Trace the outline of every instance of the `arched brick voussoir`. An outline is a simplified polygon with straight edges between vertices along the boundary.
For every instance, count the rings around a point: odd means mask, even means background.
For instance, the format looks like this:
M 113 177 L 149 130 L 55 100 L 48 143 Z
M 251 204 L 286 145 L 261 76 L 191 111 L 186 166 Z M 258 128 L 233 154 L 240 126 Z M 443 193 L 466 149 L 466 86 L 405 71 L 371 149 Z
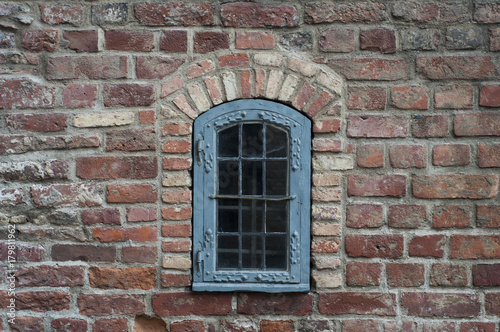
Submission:
M 332 107 L 338 108 L 341 104 L 340 97 L 343 93 L 344 85 L 342 77 L 325 65 L 315 63 L 311 60 L 306 60 L 275 53 L 261 52 L 257 54 L 238 53 L 232 58 L 242 58 L 246 61 L 227 62 L 228 54 L 219 55 L 216 60 L 212 55 L 187 66 L 185 75 L 172 76 L 162 84 L 161 96 L 163 100 L 164 109 L 174 112 L 183 113 L 193 120 L 200 114 L 219 104 L 234 100 L 248 98 L 261 98 L 278 101 L 290 105 L 307 114 L 312 118 L 325 113 Z M 242 54 L 246 56 L 237 57 Z

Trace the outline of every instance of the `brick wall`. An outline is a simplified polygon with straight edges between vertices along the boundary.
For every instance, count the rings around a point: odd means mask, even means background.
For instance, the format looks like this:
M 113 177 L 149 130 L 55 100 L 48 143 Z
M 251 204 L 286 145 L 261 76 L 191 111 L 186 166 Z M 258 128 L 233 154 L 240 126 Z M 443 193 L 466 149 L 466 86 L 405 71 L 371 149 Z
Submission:
M 0 285 L 1 331 L 146 331 L 147 327 L 163 331 L 500 331 L 500 202 L 498 193 L 500 158 L 500 2 L 494 0 L 440 1 L 244 2 L 109 2 L 101 1 L 62 2 L 0 2 L 0 260 Z M 227 100 L 261 98 L 284 102 L 313 119 L 312 290 L 309 294 L 191 293 L 192 122 L 199 114 Z M 13 298 L 17 307 L 15 325 L 7 320 Z M 9 230 L 15 229 L 15 252 L 10 252 Z M 9 291 L 11 271 L 15 276 L 15 297 Z

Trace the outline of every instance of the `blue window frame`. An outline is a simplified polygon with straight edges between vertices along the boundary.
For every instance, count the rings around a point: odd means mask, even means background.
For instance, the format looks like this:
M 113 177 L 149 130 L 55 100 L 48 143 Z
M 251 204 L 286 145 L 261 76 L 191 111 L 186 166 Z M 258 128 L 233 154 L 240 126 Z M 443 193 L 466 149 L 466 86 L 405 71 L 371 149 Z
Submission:
M 251 291 L 278 292 L 309 291 L 309 283 L 311 136 L 311 124 L 308 118 L 285 105 L 263 100 L 238 100 L 215 107 L 197 118 L 194 125 L 194 150 L 193 291 Z

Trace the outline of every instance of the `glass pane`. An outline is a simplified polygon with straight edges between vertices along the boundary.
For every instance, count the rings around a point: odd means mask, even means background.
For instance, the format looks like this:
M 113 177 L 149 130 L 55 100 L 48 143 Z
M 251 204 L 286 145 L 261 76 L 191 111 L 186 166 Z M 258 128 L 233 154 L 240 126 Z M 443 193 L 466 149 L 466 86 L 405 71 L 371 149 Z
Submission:
M 260 236 L 242 236 L 242 268 L 257 268 L 262 269 L 262 261 L 263 257 L 262 252 L 262 240 Z
M 238 157 L 239 155 L 238 149 L 239 141 L 239 126 L 236 125 L 229 128 L 223 130 L 218 134 L 219 138 L 218 147 L 218 157 Z
M 238 200 L 234 199 L 218 199 L 218 232 L 238 232 Z
M 262 134 L 263 124 L 244 124 L 242 131 L 242 157 L 262 157 L 263 153 L 263 147 Z
M 287 232 L 288 216 L 288 201 L 267 201 L 266 218 L 266 232 Z
M 288 141 L 287 132 L 284 131 L 272 126 L 268 125 L 266 128 L 266 157 L 287 157 L 287 151 Z
M 218 238 L 217 264 L 218 268 L 238 268 L 239 255 L 238 236 L 229 236 L 219 235 Z
M 263 201 L 253 200 L 242 200 L 242 206 L 243 204 L 242 213 L 242 232 L 263 232 L 262 226 L 263 214 Z
M 267 235 L 266 238 L 266 270 L 287 270 L 287 255 L 286 257 L 287 248 L 286 235 Z
M 219 161 L 219 167 L 218 171 L 219 179 L 219 194 L 232 195 L 238 195 L 238 182 L 239 178 L 238 165 L 238 161 Z
M 242 191 L 243 195 L 262 195 L 262 185 L 263 161 L 242 161 Z
M 287 196 L 287 183 L 288 165 L 287 161 L 267 161 L 266 166 L 266 195 L 278 195 Z

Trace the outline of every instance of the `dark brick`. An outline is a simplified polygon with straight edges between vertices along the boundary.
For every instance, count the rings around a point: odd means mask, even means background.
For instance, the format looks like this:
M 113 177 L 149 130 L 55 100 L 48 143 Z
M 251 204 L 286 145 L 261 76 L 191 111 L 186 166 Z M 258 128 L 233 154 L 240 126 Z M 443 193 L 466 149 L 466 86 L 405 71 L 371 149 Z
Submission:
M 69 42 L 67 47 L 78 52 L 98 52 L 98 30 L 81 30 L 77 31 L 71 30 L 67 30 L 63 32 L 63 38 Z
M 62 113 L 48 113 L 44 114 L 6 114 L 5 117 L 7 126 L 11 131 L 24 130 L 30 131 L 49 132 L 64 131 L 67 127 L 67 115 Z
M 194 53 L 207 53 L 222 49 L 229 49 L 229 37 L 228 33 L 224 32 L 197 32 L 194 36 Z
M 455 317 L 459 318 L 466 317 L 477 317 L 480 313 L 480 300 L 478 295 L 453 293 L 403 293 L 401 300 L 402 307 L 406 310 L 408 315 L 412 316 L 429 317 Z
M 305 22 L 309 24 L 328 23 L 334 22 L 351 23 L 361 22 L 364 23 L 368 23 L 384 21 L 387 19 L 386 6 L 381 3 L 362 2 L 360 3 L 318 3 L 306 4 L 305 11 Z
M 256 27 L 260 28 L 283 27 L 294 27 L 299 25 L 299 17 L 296 8 L 290 5 L 282 5 L 276 6 L 259 3 L 238 2 L 236 3 L 229 3 L 221 5 L 221 19 L 224 26 L 229 27 Z
M 80 314 L 88 316 L 97 316 L 120 315 L 141 315 L 145 313 L 145 304 L 142 295 L 113 295 L 83 294 L 78 296 L 77 302 L 78 304 Z
M 257 294 L 259 293 L 249 294 L 241 294 L 238 298 L 238 313 L 248 315 L 266 315 L 270 314 L 275 315 L 289 315 L 302 316 L 312 314 L 313 298 L 311 294 Z
M 112 247 L 100 247 L 88 245 L 73 245 L 57 244 L 52 246 L 52 251 L 51 256 L 53 260 L 58 261 L 76 261 L 99 262 L 114 262 L 116 257 L 116 249 Z
M 160 49 L 167 52 L 187 52 L 188 45 L 187 30 L 167 30 L 163 32 L 160 41 Z
M 345 314 L 369 315 L 386 316 L 396 316 L 396 298 L 395 294 L 368 292 L 339 292 L 337 293 L 323 293 L 319 294 L 318 310 L 322 314 L 334 315 Z
M 400 31 L 401 37 L 401 45 L 403 50 L 419 50 L 423 51 L 436 50 L 440 43 L 440 34 L 439 30 L 435 29 L 407 28 L 409 29 L 403 29 Z
M 104 106 L 108 107 L 113 106 L 148 106 L 155 102 L 154 86 L 151 84 L 141 84 L 121 83 L 123 84 L 105 85 L 103 90 L 104 102 Z
M 167 3 L 141 3 L 135 4 L 135 16 L 141 24 L 153 26 L 171 25 L 175 26 L 204 25 L 214 25 L 214 8 L 212 4 L 208 3 L 201 3 L 197 4 L 193 3 L 169 2 Z
M 446 47 L 453 50 L 476 49 L 482 46 L 483 42 L 482 37 L 482 29 L 479 27 L 474 27 L 472 28 L 448 28 L 446 35 Z
M 106 137 L 106 151 L 131 151 L 154 150 L 156 149 L 156 137 L 154 128 L 145 128 L 143 129 L 133 129 L 114 131 L 107 132 Z
M 394 30 L 378 28 L 378 29 L 363 30 L 360 34 L 360 46 L 361 50 L 374 51 L 382 53 L 396 53 L 396 39 Z
M 152 295 L 152 304 L 153 312 L 159 316 L 178 316 L 195 315 L 199 316 L 204 315 L 225 315 L 231 313 L 231 294 L 221 293 L 216 294 L 204 293 L 193 293 L 181 292 L 179 293 L 157 293 Z
M 486 287 L 500 286 L 500 264 L 480 264 L 472 266 L 472 271 L 473 285 L 476 286 L 488 286 Z

